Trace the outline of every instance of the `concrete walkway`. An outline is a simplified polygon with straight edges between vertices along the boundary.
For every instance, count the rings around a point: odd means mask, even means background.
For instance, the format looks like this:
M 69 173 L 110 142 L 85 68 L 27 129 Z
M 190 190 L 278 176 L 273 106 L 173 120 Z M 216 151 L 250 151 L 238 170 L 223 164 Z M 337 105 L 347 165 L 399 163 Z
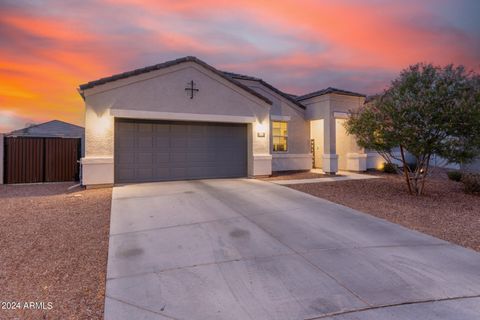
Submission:
M 309 319 L 458 319 L 480 319 L 480 254 L 330 202 L 278 185 L 253 179 L 207 180 L 140 184 L 115 187 L 113 193 L 106 293 L 105 320 L 138 319 L 226 319 L 230 320 Z
M 312 183 L 322 183 L 340 181 L 356 180 L 375 179 L 381 177 L 371 175 L 352 172 L 345 171 L 341 171 L 335 176 L 326 177 L 322 178 L 302 179 L 278 180 L 273 180 L 268 182 L 270 182 L 281 185 L 303 184 Z M 323 174 L 324 172 L 318 169 L 312 169 L 311 172 Z

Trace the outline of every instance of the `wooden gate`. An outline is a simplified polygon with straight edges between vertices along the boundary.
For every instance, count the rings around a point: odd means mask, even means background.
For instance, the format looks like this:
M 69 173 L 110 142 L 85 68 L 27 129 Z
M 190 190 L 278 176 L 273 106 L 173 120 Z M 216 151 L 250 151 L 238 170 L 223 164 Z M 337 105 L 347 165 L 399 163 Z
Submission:
M 4 182 L 8 184 L 21 183 L 55 182 L 62 181 L 75 181 L 79 179 L 79 162 L 81 151 L 81 139 L 77 138 L 8 137 L 5 137 L 4 150 Z

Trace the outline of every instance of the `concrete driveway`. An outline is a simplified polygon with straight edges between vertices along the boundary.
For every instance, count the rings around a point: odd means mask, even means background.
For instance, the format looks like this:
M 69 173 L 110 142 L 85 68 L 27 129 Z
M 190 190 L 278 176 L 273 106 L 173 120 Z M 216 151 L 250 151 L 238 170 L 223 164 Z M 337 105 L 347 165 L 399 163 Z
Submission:
M 115 187 L 113 193 L 107 279 L 105 314 L 106 320 L 139 319 L 226 319 L 230 320 L 309 319 L 457 319 L 480 319 L 480 254 L 339 205 L 275 184 L 251 179 L 229 179 L 152 183 Z

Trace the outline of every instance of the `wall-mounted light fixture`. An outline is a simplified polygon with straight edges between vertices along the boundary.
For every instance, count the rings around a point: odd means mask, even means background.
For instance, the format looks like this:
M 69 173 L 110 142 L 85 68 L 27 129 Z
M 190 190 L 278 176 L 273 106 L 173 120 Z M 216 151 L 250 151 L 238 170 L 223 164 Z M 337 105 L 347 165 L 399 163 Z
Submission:
M 257 137 L 262 138 L 264 138 L 266 135 L 266 130 L 265 125 L 261 123 L 257 123 L 256 125 Z
M 91 119 L 91 123 L 92 123 L 91 129 L 94 133 L 94 134 L 98 136 L 102 136 L 112 129 L 112 118 L 106 111 L 102 114 L 97 116 L 95 119 Z

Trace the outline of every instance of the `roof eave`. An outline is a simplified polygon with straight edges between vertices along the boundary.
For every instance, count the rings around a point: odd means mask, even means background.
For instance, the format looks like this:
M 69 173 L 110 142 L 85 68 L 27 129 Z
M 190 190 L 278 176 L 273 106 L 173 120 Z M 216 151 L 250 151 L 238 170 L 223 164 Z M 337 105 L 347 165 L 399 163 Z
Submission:
M 137 69 L 103 78 L 79 85 L 78 90 L 83 99 L 85 100 L 84 91 L 100 85 L 146 73 L 170 67 L 171 66 L 187 62 L 193 62 L 216 74 L 222 78 L 239 87 L 251 95 L 252 95 L 270 105 L 273 105 L 272 101 L 237 81 L 227 76 L 212 66 L 193 56 L 188 56 L 176 59 L 159 64 Z

